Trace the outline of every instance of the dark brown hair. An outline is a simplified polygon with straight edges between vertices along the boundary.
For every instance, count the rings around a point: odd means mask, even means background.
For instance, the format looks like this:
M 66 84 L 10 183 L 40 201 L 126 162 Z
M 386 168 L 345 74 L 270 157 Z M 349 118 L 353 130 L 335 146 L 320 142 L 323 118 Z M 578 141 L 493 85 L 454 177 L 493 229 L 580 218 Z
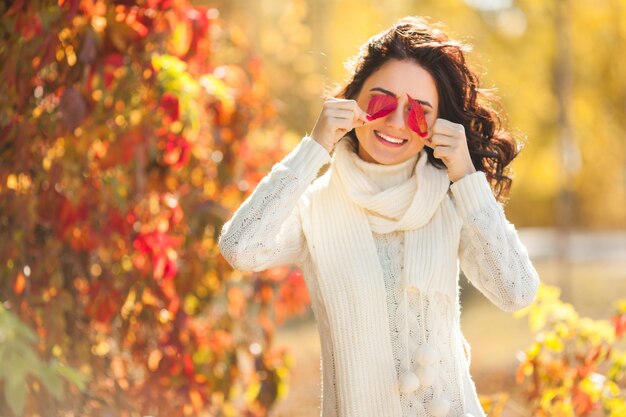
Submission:
M 429 24 L 425 19 L 416 17 L 405 17 L 396 22 L 392 27 L 370 38 L 361 48 L 357 56 L 350 61 L 353 76 L 334 96 L 349 99 L 356 99 L 367 78 L 376 71 L 386 62 L 391 59 L 414 61 L 428 71 L 434 78 L 439 98 L 439 117 L 464 126 L 470 154 L 474 167 L 485 173 L 498 200 L 504 201 L 508 194 L 512 181 L 505 169 L 517 155 L 519 151 L 516 140 L 503 128 L 499 115 L 489 104 L 496 102 L 495 97 L 479 88 L 479 80 L 477 74 L 468 66 L 464 54 L 469 48 L 465 45 L 450 39 L 435 25 Z M 442 161 L 434 157 L 432 149 L 425 147 L 430 162 L 441 169 L 445 167 Z M 358 146 L 354 131 L 348 133 Z

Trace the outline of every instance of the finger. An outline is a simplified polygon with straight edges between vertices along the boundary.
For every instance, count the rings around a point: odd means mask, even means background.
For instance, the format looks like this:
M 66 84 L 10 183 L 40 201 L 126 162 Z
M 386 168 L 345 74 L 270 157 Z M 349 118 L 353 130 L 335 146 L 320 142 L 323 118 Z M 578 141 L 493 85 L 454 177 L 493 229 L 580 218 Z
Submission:
M 350 130 L 354 127 L 353 125 L 353 121 L 349 119 L 341 117 L 337 118 L 338 117 L 333 117 L 332 119 L 331 117 L 332 124 L 336 129 L 345 130 Z
M 459 142 L 458 138 L 437 133 L 438 134 L 433 134 L 430 139 L 430 142 L 431 146 L 443 146 L 450 147 L 454 146 Z
M 433 156 L 444 161 L 448 159 L 452 151 L 452 147 L 437 145 L 433 147 Z
M 361 125 L 370 122 L 367 118 L 367 112 L 363 111 L 355 100 L 349 99 L 333 99 L 335 100 L 325 102 L 325 105 L 327 108 L 349 110 L 353 112 L 353 120 L 356 122 L 362 122 Z
M 329 117 L 342 118 L 349 120 L 354 120 L 354 112 L 351 110 L 339 108 L 329 108 L 331 109 L 327 109 L 327 114 Z
M 443 135 L 455 137 L 461 136 L 465 137 L 465 129 L 463 125 L 457 123 L 451 122 L 445 119 L 438 118 L 435 122 L 433 126 L 433 133 Z

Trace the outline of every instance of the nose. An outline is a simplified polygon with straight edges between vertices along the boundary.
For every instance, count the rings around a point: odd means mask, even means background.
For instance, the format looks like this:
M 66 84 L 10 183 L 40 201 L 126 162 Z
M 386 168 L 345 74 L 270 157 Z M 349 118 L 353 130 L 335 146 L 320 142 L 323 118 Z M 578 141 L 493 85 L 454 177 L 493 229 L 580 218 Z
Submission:
M 402 130 L 406 125 L 404 106 L 402 103 L 398 102 L 396 109 L 391 113 L 386 116 L 386 125 L 390 128 L 397 130 Z

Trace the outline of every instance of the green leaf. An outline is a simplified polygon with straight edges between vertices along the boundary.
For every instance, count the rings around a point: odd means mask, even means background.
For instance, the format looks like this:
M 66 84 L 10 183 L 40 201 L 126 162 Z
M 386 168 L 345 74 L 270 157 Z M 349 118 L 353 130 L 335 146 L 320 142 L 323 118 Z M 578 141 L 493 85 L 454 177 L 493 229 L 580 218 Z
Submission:
M 15 414 L 20 415 L 22 414 L 25 406 L 26 388 L 25 379 L 23 374 L 18 372 L 19 373 L 11 373 L 5 382 L 5 397 L 11 409 Z
M 85 391 L 87 379 L 85 375 L 81 373 L 76 369 L 59 364 L 55 368 L 58 374 L 77 387 L 80 391 Z
M 38 376 L 41 382 L 48 391 L 59 401 L 63 399 L 64 391 L 63 383 L 59 377 L 59 375 L 54 367 L 50 366 L 39 369 Z

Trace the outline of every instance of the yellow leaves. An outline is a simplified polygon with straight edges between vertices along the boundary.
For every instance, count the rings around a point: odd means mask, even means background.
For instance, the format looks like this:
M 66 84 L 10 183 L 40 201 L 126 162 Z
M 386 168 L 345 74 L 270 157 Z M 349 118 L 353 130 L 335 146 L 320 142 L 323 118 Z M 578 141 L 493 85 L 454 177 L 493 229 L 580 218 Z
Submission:
M 489 416 L 496 417 L 502 417 L 506 403 L 509 399 L 509 394 L 505 393 L 499 393 L 493 395 L 487 396 L 481 395 L 479 398 L 481 405 L 483 409 Z
M 604 381 L 605 378 L 601 375 L 597 374 L 593 374 L 583 379 L 579 384 L 579 389 L 590 397 L 591 401 L 595 403 L 600 400 L 601 394 L 605 386 Z
M 289 385 L 288 383 L 289 369 L 285 366 L 281 367 L 277 367 L 275 371 L 278 378 L 278 383 L 276 397 L 277 400 L 284 398 L 288 395 L 289 391 Z M 285 358 L 285 363 L 288 363 L 288 358 Z M 290 355 L 285 355 L 288 356 Z
M 527 315 L 529 320 L 529 325 L 532 331 L 536 332 L 547 326 L 551 326 L 560 323 L 557 331 L 557 335 L 564 335 L 570 325 L 578 320 L 578 315 L 572 305 L 564 302 L 560 301 L 560 288 L 541 284 L 535 302 L 531 305 L 513 314 L 519 318 Z
M 614 329 L 610 322 L 603 320 L 594 320 L 587 318 L 582 318 L 579 323 L 578 331 L 578 335 L 594 345 L 605 344 L 612 344 L 615 340 L 615 336 Z
M 209 290 L 215 292 L 219 290 L 221 286 L 221 284 L 220 280 L 218 276 L 214 270 L 210 270 L 203 278 L 202 280 L 202 284 L 206 286 Z
M 226 107 L 232 111 L 234 104 L 234 98 L 233 89 L 230 87 L 223 81 L 215 75 L 211 74 L 205 74 L 199 78 L 199 84 L 204 88 L 205 92 L 223 103 Z M 227 70 L 225 66 L 219 68 L 225 73 Z
M 553 332 L 548 332 L 545 336 L 545 337 L 543 341 L 546 347 L 551 350 L 558 353 L 563 351 L 564 347 L 563 341 Z
M 7 188 L 15 191 L 22 194 L 26 194 L 29 192 L 32 182 L 30 175 L 23 173 L 17 174 L 9 174 L 7 178 L 6 184 Z
M 125 319 L 127 319 L 134 308 L 137 297 L 137 293 L 135 287 L 131 288 L 123 305 L 121 311 L 121 316 Z
M 174 30 L 171 37 L 168 42 L 168 48 L 174 55 L 179 56 L 184 56 L 188 52 L 190 44 L 193 34 L 190 25 L 185 22 L 177 22 L 172 20 L 171 18 Z
M 245 391 L 244 396 L 244 398 L 247 404 L 251 404 L 255 401 L 261 390 L 262 385 L 260 381 L 256 380 L 255 381 L 251 383 Z
M 91 351 L 94 355 L 99 356 L 106 356 L 110 351 L 111 347 L 108 342 L 104 339 L 101 339 L 96 345 L 92 346 Z
M 189 294 L 184 298 L 183 307 L 183 311 L 190 316 L 194 316 L 196 313 L 199 306 L 199 302 L 198 298 L 193 295 Z
M 530 326 L 537 334 L 534 342 L 523 355 L 517 373 L 517 382 L 528 384 L 527 390 L 534 405 L 536 416 L 582 416 L 601 406 L 610 414 L 614 408 L 620 410 L 621 404 L 612 400 L 622 394 L 619 382 L 623 379 L 626 366 L 626 354 L 615 349 L 615 327 L 607 320 L 595 320 L 585 317 L 579 317 L 572 305 L 559 300 L 560 290 L 554 287 L 541 286 L 536 303 L 519 313 L 517 317 L 528 316 Z
M 92 28 L 96 33 L 103 34 L 105 29 L 107 25 L 107 21 L 105 17 L 101 16 L 93 16 L 90 23 Z
M 609 409 L 609 413 L 608 417 L 621 417 L 626 416 L 626 401 L 622 398 L 614 398 L 609 400 L 608 400 L 606 404 L 608 409 Z

